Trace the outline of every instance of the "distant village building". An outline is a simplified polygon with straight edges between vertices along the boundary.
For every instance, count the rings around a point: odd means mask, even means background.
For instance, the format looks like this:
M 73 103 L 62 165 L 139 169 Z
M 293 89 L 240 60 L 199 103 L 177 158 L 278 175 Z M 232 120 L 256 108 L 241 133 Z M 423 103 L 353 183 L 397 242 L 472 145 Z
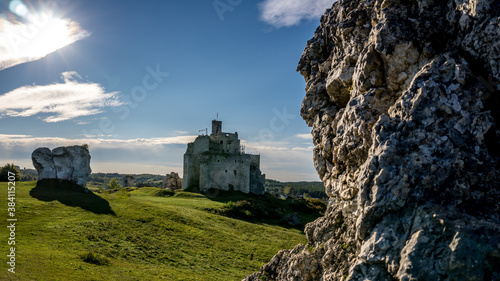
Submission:
M 232 191 L 238 191 L 262 195 L 265 191 L 264 187 L 265 175 L 261 174 L 260 167 L 260 155 L 253 155 L 244 153 L 244 149 L 240 145 L 240 141 L 237 133 L 230 133 L 222 132 L 222 121 L 212 120 L 212 131 L 211 135 L 201 135 L 197 137 L 193 143 L 189 143 L 184 158 L 183 179 L 182 188 L 197 187 L 203 192 L 212 188 L 221 190 Z

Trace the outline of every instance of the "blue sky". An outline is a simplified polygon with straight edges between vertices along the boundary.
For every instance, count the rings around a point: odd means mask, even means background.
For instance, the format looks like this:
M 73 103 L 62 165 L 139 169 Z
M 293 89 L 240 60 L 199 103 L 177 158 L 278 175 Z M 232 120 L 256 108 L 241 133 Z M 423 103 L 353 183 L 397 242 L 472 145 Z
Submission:
M 30 153 L 39 146 L 53 147 L 89 143 L 92 158 L 91 165 L 94 172 L 144 173 L 165 174 L 173 171 L 182 173 L 182 159 L 187 144 L 206 127 L 210 133 L 211 120 L 218 116 L 223 123 L 223 132 L 238 132 L 248 153 L 261 154 L 261 170 L 270 178 L 286 181 L 319 180 L 313 166 L 310 130 L 298 113 L 304 94 L 305 81 L 295 70 L 307 40 L 311 38 L 325 9 L 330 7 L 333 1 L 262 0 L 258 1 L 238 0 L 143 1 L 111 0 L 89 1 L 70 0 L 44 1 L 0 1 L 0 162 L 13 162 L 19 166 L 32 168 Z

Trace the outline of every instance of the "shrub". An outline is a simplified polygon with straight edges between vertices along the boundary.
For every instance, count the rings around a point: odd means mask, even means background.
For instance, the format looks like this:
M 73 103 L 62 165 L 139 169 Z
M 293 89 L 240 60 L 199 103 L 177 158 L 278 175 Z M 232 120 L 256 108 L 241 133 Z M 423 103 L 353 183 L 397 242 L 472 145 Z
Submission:
M 294 208 L 295 209 L 307 214 L 313 214 L 321 216 L 325 214 L 327 207 L 326 203 L 318 199 L 308 198 L 301 198 L 299 199 L 295 199 L 292 204 Z
M 283 200 L 278 199 L 269 194 L 263 196 L 245 195 L 238 196 L 233 193 L 232 197 L 227 196 L 223 197 L 226 193 L 222 192 L 218 200 L 228 200 L 226 204 L 217 208 L 207 208 L 207 211 L 217 214 L 249 221 L 256 221 L 281 224 L 288 227 L 290 226 L 300 229 L 308 222 L 324 214 L 326 209 L 326 204 L 320 200 L 316 199 L 307 198 Z
M 86 252 L 88 253 L 81 254 L 80 257 L 84 262 L 97 265 L 107 265 L 109 264 L 109 260 L 103 256 L 95 253 L 93 252 Z
M 112 178 L 109 183 L 108 186 L 110 191 L 111 190 L 116 190 L 121 188 L 121 186 L 115 178 Z
M 9 172 L 14 173 L 15 175 L 15 181 L 19 181 L 20 179 L 20 173 L 19 171 L 14 164 L 7 164 L 1 168 L 0 171 L 0 182 L 5 182 L 9 181 Z

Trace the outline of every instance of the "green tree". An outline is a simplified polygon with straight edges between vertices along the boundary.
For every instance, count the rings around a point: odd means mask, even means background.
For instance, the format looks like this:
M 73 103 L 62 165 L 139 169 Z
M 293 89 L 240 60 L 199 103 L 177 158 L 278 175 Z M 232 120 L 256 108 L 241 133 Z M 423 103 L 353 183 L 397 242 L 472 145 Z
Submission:
M 292 189 L 290 186 L 285 186 L 283 192 L 288 195 L 289 194 L 291 193 Z
M 109 183 L 108 186 L 110 190 L 114 190 L 122 188 L 121 187 L 121 186 L 115 178 L 112 178 Z
M 7 164 L 0 169 L 0 182 L 5 182 L 9 181 L 9 172 L 12 173 L 14 173 L 15 177 L 15 181 L 19 181 L 20 179 L 20 173 L 16 166 L 12 163 L 13 164 Z

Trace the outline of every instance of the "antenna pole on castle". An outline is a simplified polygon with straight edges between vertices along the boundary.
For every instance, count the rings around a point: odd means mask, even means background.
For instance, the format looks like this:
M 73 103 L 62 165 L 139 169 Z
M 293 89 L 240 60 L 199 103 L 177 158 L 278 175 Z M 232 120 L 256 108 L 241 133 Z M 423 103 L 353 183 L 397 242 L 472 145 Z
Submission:
M 217 114 L 216 120 L 218 121 L 218 111 Z
M 208 135 L 208 128 L 203 129 L 198 131 L 201 132 L 205 131 L 205 135 Z M 202 133 L 202 135 L 203 135 L 203 134 Z

